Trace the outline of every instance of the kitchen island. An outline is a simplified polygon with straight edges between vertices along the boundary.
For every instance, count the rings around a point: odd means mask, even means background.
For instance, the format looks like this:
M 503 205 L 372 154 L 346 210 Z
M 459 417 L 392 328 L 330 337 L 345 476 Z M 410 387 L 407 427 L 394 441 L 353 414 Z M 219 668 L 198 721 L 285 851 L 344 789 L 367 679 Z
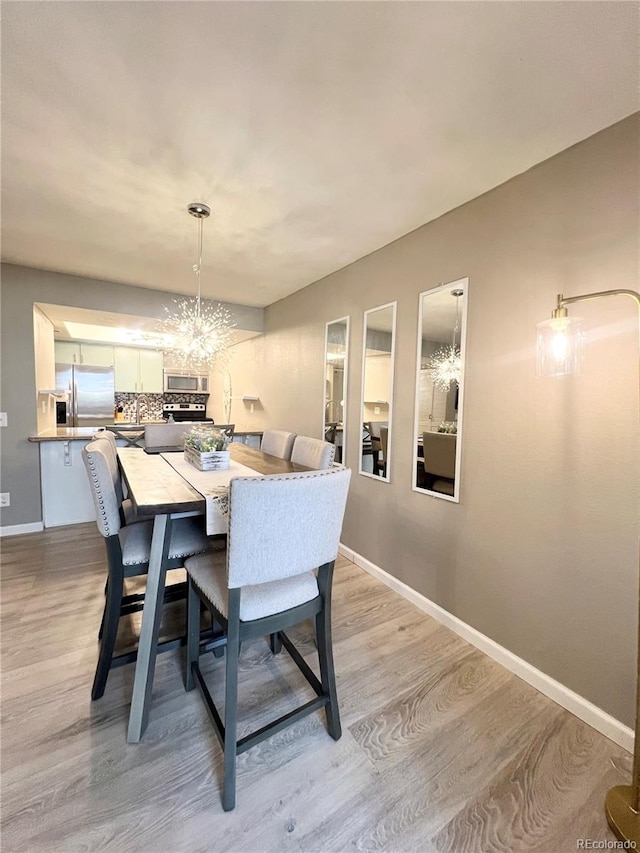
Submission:
M 46 528 L 95 520 L 95 510 L 87 476 L 82 457 L 82 450 L 91 440 L 96 431 L 95 427 L 58 427 L 46 430 L 36 435 L 29 436 L 29 441 L 38 443 L 40 454 L 40 474 L 43 524 Z

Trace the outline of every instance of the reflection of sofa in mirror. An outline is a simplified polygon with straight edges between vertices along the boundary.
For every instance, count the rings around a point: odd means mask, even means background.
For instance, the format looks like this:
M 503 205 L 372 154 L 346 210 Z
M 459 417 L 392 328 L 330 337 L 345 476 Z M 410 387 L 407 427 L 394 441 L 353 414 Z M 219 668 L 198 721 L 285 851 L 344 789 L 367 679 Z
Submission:
M 456 449 L 457 435 L 448 433 L 423 432 L 423 444 L 425 479 L 425 489 L 453 496 L 454 491 Z

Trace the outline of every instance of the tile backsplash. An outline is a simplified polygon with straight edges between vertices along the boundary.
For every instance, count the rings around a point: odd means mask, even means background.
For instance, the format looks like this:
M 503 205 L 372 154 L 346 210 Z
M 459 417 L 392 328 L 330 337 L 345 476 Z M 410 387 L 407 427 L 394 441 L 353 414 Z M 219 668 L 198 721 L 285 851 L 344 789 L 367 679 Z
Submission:
M 149 419 L 162 419 L 162 403 L 182 403 L 180 402 L 207 404 L 208 395 L 171 393 L 163 394 L 148 394 L 140 395 L 136 393 L 116 392 L 115 397 L 115 408 L 123 407 L 124 420 L 130 422 L 135 420 L 136 414 L 136 404 L 139 396 L 143 396 L 148 400 L 146 409 L 143 401 L 140 414 Z
M 144 400 L 142 402 L 140 414 L 144 416 L 148 419 L 162 419 L 162 414 L 163 394 L 151 394 L 139 395 L 135 393 L 116 392 L 115 397 L 115 409 L 122 405 L 123 409 L 124 420 L 130 422 L 135 420 L 136 414 L 136 404 L 138 396 L 144 396 L 148 400 L 146 411 Z

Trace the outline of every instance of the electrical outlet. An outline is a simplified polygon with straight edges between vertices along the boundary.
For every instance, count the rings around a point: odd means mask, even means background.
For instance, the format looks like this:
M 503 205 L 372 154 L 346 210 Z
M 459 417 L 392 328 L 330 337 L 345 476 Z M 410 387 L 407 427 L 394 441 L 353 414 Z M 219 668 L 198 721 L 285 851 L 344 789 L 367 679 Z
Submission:
M 7 413 L 5 412 L 0 412 L 0 427 L 7 427 L 8 423 L 7 417 Z
M 0 507 L 9 507 L 10 505 L 10 493 L 8 492 L 6 493 L 0 493 Z
M 374 414 L 378 415 L 379 414 L 381 413 L 381 410 L 379 406 L 375 406 L 374 409 Z

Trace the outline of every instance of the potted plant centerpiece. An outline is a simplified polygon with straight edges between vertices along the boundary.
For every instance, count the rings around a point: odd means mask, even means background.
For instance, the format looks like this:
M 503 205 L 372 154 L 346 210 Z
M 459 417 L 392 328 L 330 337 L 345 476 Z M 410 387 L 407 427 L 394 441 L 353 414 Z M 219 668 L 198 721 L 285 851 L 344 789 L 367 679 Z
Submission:
M 184 451 L 185 459 L 195 467 L 202 471 L 230 469 L 230 453 L 228 449 L 230 438 L 226 433 L 214 427 L 195 427 L 185 436 Z

